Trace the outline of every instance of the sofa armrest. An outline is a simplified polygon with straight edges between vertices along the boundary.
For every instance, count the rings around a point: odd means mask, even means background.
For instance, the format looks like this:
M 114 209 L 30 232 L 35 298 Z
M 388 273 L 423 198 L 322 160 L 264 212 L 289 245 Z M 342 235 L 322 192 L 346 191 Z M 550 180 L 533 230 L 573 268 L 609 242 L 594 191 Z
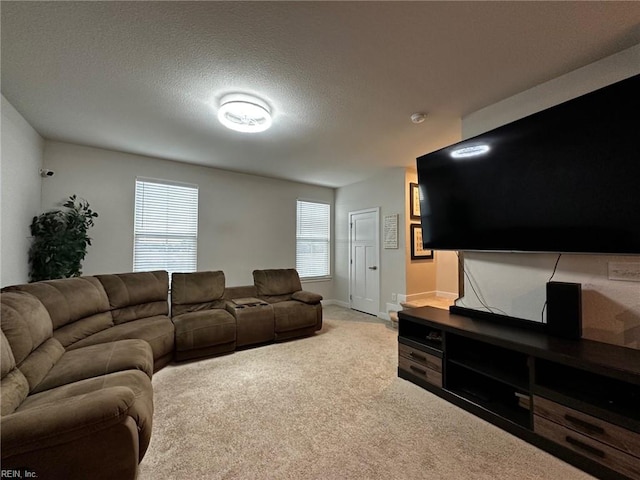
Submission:
M 20 455 L 66 443 L 71 443 L 83 437 L 90 437 L 130 418 L 128 413 L 135 400 L 135 394 L 129 387 L 115 386 L 29 409 L 21 410 L 2 417 L 0 421 L 0 430 L 3 460 L 8 457 Z
M 294 300 L 309 304 L 318 304 L 324 298 L 319 294 L 302 290 L 293 293 L 291 297 Z

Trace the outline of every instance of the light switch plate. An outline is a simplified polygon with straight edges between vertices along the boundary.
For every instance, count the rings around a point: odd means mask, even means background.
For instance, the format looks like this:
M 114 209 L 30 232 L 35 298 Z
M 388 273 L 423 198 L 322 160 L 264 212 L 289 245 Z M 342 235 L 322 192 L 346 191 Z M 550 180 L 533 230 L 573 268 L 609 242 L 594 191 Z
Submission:
M 640 262 L 608 262 L 608 277 L 610 280 L 631 281 L 640 282 Z

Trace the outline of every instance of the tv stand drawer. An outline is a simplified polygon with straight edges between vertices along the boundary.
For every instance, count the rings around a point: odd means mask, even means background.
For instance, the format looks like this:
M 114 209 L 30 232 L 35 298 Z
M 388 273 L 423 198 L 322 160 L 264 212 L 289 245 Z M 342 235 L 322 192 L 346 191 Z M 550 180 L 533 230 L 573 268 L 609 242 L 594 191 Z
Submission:
M 534 432 L 581 455 L 599 463 L 628 477 L 635 480 L 640 480 L 640 458 L 633 456 L 594 439 L 558 424 L 538 415 L 534 415 Z
M 439 373 L 442 373 L 442 359 L 434 355 L 429 354 L 406 345 L 399 343 L 399 357 L 403 357 L 409 360 Z
M 534 396 L 534 413 L 549 420 L 581 434 L 607 444 L 634 456 L 640 456 L 640 434 L 568 407 L 539 396 Z
M 423 363 L 419 363 L 408 359 L 400 355 L 399 360 L 399 367 L 415 376 L 420 378 L 436 386 L 442 387 L 442 376 L 441 372 L 424 365 Z

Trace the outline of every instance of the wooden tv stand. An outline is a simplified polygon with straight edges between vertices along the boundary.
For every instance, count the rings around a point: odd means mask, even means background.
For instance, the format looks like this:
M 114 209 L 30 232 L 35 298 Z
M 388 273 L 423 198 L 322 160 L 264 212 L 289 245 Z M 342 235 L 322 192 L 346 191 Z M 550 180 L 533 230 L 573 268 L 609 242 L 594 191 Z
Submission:
M 615 480 L 628 479 L 640 480 L 640 351 L 588 340 L 570 340 L 558 338 L 520 326 L 498 323 L 431 307 L 423 307 L 399 311 L 399 357 L 398 376 L 412 382 L 582 469 L 599 478 Z

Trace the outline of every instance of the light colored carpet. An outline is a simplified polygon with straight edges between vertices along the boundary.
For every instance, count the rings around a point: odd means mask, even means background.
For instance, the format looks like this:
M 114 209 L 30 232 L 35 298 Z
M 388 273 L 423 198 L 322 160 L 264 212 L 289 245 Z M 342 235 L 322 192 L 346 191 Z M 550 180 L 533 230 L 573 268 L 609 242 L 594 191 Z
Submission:
M 154 375 L 155 409 L 152 441 L 140 468 L 139 480 L 190 479 L 296 479 L 379 479 L 488 480 L 503 479 L 586 480 L 592 477 L 397 376 L 397 331 L 373 317 L 330 305 L 325 310 L 325 327 L 313 337 L 236 352 L 230 355 L 166 367 Z

